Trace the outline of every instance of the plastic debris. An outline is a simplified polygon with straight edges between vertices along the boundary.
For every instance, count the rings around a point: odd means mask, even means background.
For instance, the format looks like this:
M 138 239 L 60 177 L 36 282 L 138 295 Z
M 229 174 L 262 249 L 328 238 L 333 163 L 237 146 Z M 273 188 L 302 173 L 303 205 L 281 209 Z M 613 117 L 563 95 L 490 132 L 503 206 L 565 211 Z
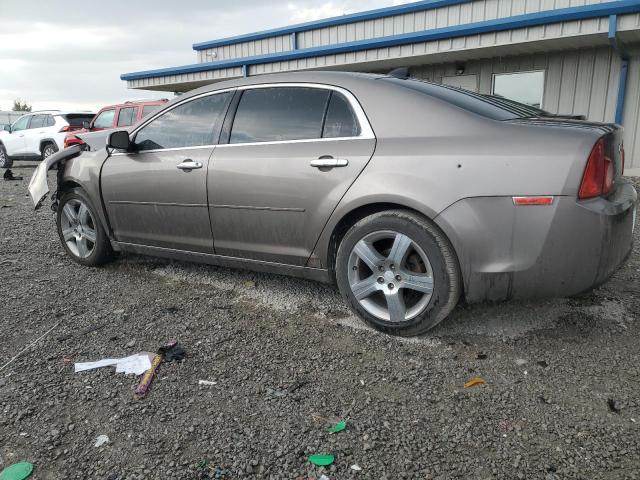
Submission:
M 327 475 L 322 474 L 319 478 L 318 480 L 330 480 L 329 477 L 325 476 Z
M 10 466 L 6 468 L 0 472 L 0 480 L 23 480 L 29 477 L 33 470 L 33 465 L 28 462 L 20 462 Z
M 521 366 L 525 365 L 528 362 L 525 359 L 519 358 L 515 360 L 516 365 Z
M 100 447 L 110 441 L 108 436 L 106 435 L 99 435 L 96 439 L 96 441 L 94 445 L 94 447 Z
M 317 466 L 326 466 L 330 465 L 334 462 L 335 458 L 332 454 L 315 454 L 308 457 L 308 461 Z
M 345 422 L 344 420 L 339 422 L 327 429 L 328 433 L 337 433 L 345 429 L 346 427 L 346 420 Z
M 212 386 L 217 384 L 217 382 L 213 381 L 203 380 L 199 380 L 198 383 L 199 385 Z
M 74 365 L 76 373 L 97 368 L 109 366 L 116 366 L 116 373 L 120 373 L 140 375 L 151 368 L 151 358 L 154 354 L 144 353 L 139 353 L 131 356 L 120 358 L 109 358 L 91 362 L 79 362 Z
M 354 471 L 361 471 L 362 469 L 359 465 L 355 464 L 353 465 L 351 465 L 350 469 Z
M 7 169 L 4 173 L 3 177 L 5 181 L 10 181 L 21 180 L 24 178 L 21 176 L 14 176 L 12 171 L 9 169 Z
M 474 377 L 464 384 L 464 388 L 468 388 L 484 384 L 486 384 L 486 382 L 483 378 L 479 377 Z
M 478 360 L 482 360 L 487 359 L 487 354 L 483 352 L 478 352 L 476 357 Z

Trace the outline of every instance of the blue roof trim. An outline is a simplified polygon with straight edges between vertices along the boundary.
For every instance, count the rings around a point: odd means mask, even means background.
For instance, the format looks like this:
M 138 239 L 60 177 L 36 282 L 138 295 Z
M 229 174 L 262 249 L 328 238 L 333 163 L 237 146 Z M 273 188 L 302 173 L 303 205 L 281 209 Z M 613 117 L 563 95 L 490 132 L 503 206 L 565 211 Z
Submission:
M 201 50 L 212 48 L 243 42 L 256 40 L 298 32 L 367 20 L 431 9 L 464 3 L 466 3 L 470 0 L 425 0 L 417 2 L 403 5 L 382 8 L 314 21 L 283 27 L 225 38 L 197 43 L 193 44 L 192 48 L 195 50 Z
M 545 24 L 622 14 L 640 12 L 640 0 L 620 0 L 605 3 L 551 10 L 486 21 L 403 34 L 291 51 L 233 59 L 146 71 L 129 73 L 121 75 L 121 80 L 132 80 L 213 70 L 280 61 L 285 61 L 312 57 L 396 46 L 428 41 L 535 26 Z

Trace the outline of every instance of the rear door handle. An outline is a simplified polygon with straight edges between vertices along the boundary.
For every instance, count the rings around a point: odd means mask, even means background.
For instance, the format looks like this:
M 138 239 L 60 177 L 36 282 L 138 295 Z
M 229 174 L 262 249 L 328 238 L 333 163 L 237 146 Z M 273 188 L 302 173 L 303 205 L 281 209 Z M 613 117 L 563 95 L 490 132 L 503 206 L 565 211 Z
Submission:
M 310 161 L 310 166 L 317 168 L 325 168 L 344 167 L 348 165 L 348 159 L 338 159 L 331 157 L 321 157 L 318 159 Z
M 190 171 L 194 169 L 199 169 L 203 167 L 203 164 L 200 162 L 194 162 L 193 160 L 189 159 L 185 159 L 183 162 L 177 165 L 177 168 L 182 170 L 185 171 Z

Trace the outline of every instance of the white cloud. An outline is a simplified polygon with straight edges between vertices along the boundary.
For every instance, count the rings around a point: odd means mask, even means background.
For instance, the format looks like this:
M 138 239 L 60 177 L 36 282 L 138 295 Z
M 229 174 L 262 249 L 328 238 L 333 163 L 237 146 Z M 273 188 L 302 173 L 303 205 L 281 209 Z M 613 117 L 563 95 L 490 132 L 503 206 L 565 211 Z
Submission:
M 305 22 L 343 15 L 351 12 L 345 10 L 344 5 L 337 5 L 332 2 L 328 2 L 315 7 L 302 7 L 294 3 L 288 3 L 288 9 L 291 13 L 291 17 L 294 22 Z

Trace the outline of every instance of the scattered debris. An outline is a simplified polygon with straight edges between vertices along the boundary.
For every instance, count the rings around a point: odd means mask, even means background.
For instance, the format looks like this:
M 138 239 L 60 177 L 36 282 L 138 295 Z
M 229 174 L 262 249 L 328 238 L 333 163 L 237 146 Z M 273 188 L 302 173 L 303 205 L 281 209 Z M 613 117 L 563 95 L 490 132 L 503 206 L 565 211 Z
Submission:
M 486 382 L 483 378 L 479 377 L 474 377 L 464 384 L 464 388 L 468 388 L 484 384 L 486 384 Z
M 308 457 L 309 462 L 317 466 L 326 466 L 330 465 L 334 462 L 335 458 L 332 454 L 315 454 Z
M 330 433 L 337 433 L 345 429 L 346 427 L 346 421 L 342 420 L 329 428 L 326 430 Z
M 225 468 L 216 465 L 205 460 L 202 460 L 193 466 L 197 473 L 197 478 L 202 480 L 217 479 L 231 478 L 231 471 Z
M 146 372 L 136 389 L 134 393 L 134 398 L 138 400 L 143 398 L 147 395 L 156 372 L 159 366 L 163 361 L 170 362 L 184 359 L 186 356 L 186 352 L 176 341 L 172 341 L 159 348 L 157 353 L 153 359 L 150 367 Z
M 4 469 L 0 472 L 0 480 L 23 480 L 29 477 L 33 470 L 33 464 L 26 462 L 19 462 L 8 467 Z
M 362 469 L 359 465 L 355 464 L 353 465 L 351 465 L 350 469 L 354 471 L 361 471 Z
M 62 360 L 65 365 L 69 365 L 69 364 L 73 363 L 73 357 L 69 355 L 64 355 L 62 359 Z
M 615 399 L 611 398 L 607 398 L 607 402 L 609 409 L 611 412 L 619 414 L 621 410 L 618 404 Z
M 41 336 L 28 345 L 19 352 L 12 358 L 1 367 L 0 366 L 0 371 L 1 371 L 22 355 L 26 351 L 30 348 L 37 343 L 52 331 L 59 326 L 61 322 L 58 322 L 51 328 Z
M 478 360 L 482 360 L 487 359 L 487 354 L 483 352 L 479 352 L 476 357 Z
M 325 476 L 327 475 L 322 474 L 319 478 L 318 480 L 330 480 L 329 477 Z
M 538 365 L 543 368 L 547 368 L 548 367 L 548 363 L 546 361 L 542 360 L 541 360 L 537 362 Z
M 249 288 L 254 288 L 256 285 L 255 281 L 249 280 L 244 282 L 243 283 L 244 287 Z
M 24 178 L 21 176 L 14 176 L 12 171 L 9 169 L 7 169 L 4 173 L 3 177 L 5 181 L 14 181 L 21 180 Z
M 516 365 L 521 366 L 525 365 L 528 362 L 525 359 L 519 358 L 515 360 Z
M 213 381 L 203 380 L 199 380 L 198 383 L 199 385 L 212 386 L 217 384 L 217 382 Z
M 79 362 L 74 365 L 76 373 L 88 370 L 110 366 L 116 366 L 116 373 L 120 373 L 140 375 L 151 368 L 151 358 L 153 354 L 143 352 L 131 356 L 120 358 L 109 358 L 91 362 Z
M 99 435 L 96 439 L 94 446 L 95 447 L 100 447 L 110 441 L 109 437 L 106 435 Z

